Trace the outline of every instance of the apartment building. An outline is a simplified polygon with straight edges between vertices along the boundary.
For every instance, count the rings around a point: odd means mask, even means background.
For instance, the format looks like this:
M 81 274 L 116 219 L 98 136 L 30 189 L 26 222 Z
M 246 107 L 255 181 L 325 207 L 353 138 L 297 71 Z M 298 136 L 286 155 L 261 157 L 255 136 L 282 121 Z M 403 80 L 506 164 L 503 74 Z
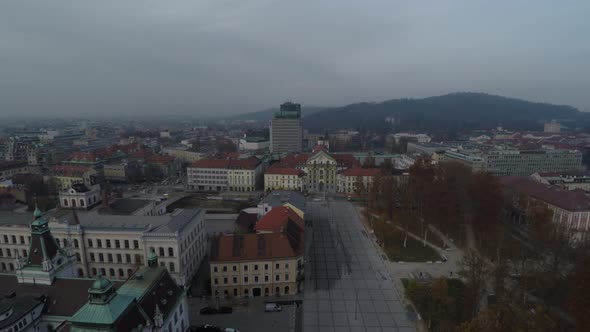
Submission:
M 184 284 L 189 281 L 196 271 L 206 253 L 206 239 L 204 223 L 205 211 L 198 209 L 177 209 L 172 213 L 158 216 L 116 215 L 105 215 L 92 211 L 53 210 L 46 214 L 48 225 L 58 245 L 66 251 L 70 251 L 75 258 L 75 275 L 81 277 L 93 277 L 99 274 L 114 279 L 123 280 L 131 276 L 138 269 L 147 264 L 147 257 L 150 252 L 157 254 L 160 265 L 166 268 L 179 284 Z M 0 270 L 12 273 L 15 269 L 14 263 L 17 256 L 27 257 L 31 239 L 29 225 L 32 220 L 31 214 L 12 212 L 0 212 Z
M 378 168 L 363 168 L 357 167 L 355 168 L 348 169 L 339 173 L 337 177 L 338 181 L 338 192 L 349 194 L 353 194 L 357 192 L 357 187 L 361 182 L 364 188 L 370 188 L 373 184 L 373 178 L 381 172 Z
M 254 157 L 243 159 L 219 159 L 209 158 L 196 161 L 191 166 L 187 167 L 187 181 L 189 189 L 201 191 L 245 191 L 243 192 L 254 191 L 257 189 L 263 170 L 261 161 Z
M 0 182 L 6 181 L 11 179 L 13 175 L 23 173 L 32 173 L 35 168 L 28 165 L 27 161 L 0 161 Z
M 84 184 L 89 187 L 99 182 L 101 175 L 94 167 L 83 165 L 55 165 L 52 170 L 53 172 L 53 177 L 57 183 L 58 190 L 67 190 L 72 187 L 72 185 L 80 183 Z
M 541 183 L 527 177 L 515 177 L 510 176 L 501 178 L 500 182 L 507 191 L 513 195 L 515 205 L 519 205 L 519 197 L 524 196 L 535 201 L 544 203 L 553 213 L 552 221 L 556 223 L 564 226 L 573 231 L 576 238 L 580 238 L 585 233 L 590 232 L 590 195 L 581 190 L 567 190 L 562 188 Z M 521 206 L 520 208 L 527 208 Z
M 538 172 L 531 175 L 532 179 L 538 182 L 546 184 L 555 185 L 569 190 L 582 189 L 580 190 L 590 191 L 590 173 L 586 172 L 565 173 L 549 172 Z
M 305 173 L 300 170 L 292 168 L 281 168 L 277 166 L 272 166 L 267 169 L 264 175 L 264 191 L 283 190 L 292 190 L 299 191 L 303 190 L 304 186 L 304 177 Z

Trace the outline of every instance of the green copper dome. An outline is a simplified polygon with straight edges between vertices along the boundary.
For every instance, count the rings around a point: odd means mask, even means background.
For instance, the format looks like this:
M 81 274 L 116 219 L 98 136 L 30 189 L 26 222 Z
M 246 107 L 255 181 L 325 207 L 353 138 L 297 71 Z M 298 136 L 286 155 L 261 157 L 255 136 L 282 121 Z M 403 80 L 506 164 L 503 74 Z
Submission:
M 100 275 L 97 279 L 92 285 L 90 290 L 96 292 L 105 292 L 110 288 L 112 288 L 112 283 L 107 279 Z
M 38 207 L 39 206 L 35 205 L 35 209 L 33 214 L 34 218 L 34 219 L 38 219 L 38 218 L 42 217 L 43 213 L 42 212 Z

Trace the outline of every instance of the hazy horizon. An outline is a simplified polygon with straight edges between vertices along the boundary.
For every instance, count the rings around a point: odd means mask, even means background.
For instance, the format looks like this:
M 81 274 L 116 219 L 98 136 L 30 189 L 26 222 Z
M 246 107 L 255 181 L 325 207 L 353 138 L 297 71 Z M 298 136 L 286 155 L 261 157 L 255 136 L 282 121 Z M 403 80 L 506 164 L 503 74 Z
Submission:
M 300 1 L 295 3 L 263 0 L 240 1 L 162 1 L 36 2 L 26 0 L 0 3 L 0 115 L 7 117 L 58 117 L 65 116 L 94 117 L 148 115 L 206 115 L 215 117 L 263 110 L 274 107 L 289 99 L 307 106 L 332 107 L 358 102 L 376 102 L 399 98 L 421 98 L 461 91 L 474 91 L 539 102 L 570 105 L 582 111 L 590 111 L 590 95 L 586 92 L 590 82 L 590 44 L 586 40 L 590 25 L 587 19 L 590 2 L 574 1 L 558 5 L 548 1 L 527 1 L 515 3 L 477 3 L 465 0 L 428 4 L 391 1 L 357 2 Z

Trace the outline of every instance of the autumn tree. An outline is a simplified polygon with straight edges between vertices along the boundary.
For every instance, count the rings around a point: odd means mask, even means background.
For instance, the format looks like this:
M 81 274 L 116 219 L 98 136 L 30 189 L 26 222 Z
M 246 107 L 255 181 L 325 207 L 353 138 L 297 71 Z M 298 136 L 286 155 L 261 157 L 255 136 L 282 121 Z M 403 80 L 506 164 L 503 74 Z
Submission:
M 537 307 L 534 311 L 528 310 L 513 303 L 503 303 L 484 309 L 480 312 L 471 320 L 461 325 L 458 331 L 465 332 L 494 332 L 503 331 L 526 332 L 530 331 L 541 332 L 551 332 L 557 330 L 557 325 L 554 321 L 543 308 Z
M 489 271 L 488 265 L 484 258 L 471 249 L 462 259 L 459 264 L 460 269 L 458 274 L 466 281 L 465 290 L 465 300 L 466 310 L 472 314 L 470 315 L 475 315 L 479 307 L 479 304 L 486 290 L 486 281 Z

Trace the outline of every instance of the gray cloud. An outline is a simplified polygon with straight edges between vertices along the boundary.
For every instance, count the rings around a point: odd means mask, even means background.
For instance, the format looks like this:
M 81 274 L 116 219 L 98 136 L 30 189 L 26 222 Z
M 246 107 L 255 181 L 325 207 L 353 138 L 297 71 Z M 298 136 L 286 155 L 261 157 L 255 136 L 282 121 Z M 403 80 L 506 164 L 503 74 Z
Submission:
M 21 1 L 0 1 L 0 114 L 34 114 L 55 115 L 103 113 L 179 113 L 193 112 L 238 113 L 273 106 L 288 98 L 310 105 L 338 105 L 358 101 L 380 100 L 401 97 L 419 97 L 456 91 L 481 91 L 541 101 L 570 104 L 590 111 L 590 97 L 587 92 L 590 81 L 590 44 L 586 40 L 590 25 L 587 20 L 590 4 L 586 1 L 573 1 L 558 6 L 546 0 L 497 3 L 464 0 L 435 2 L 367 1 L 271 1 L 267 0 L 229 1 L 220 0 L 200 1 Z

